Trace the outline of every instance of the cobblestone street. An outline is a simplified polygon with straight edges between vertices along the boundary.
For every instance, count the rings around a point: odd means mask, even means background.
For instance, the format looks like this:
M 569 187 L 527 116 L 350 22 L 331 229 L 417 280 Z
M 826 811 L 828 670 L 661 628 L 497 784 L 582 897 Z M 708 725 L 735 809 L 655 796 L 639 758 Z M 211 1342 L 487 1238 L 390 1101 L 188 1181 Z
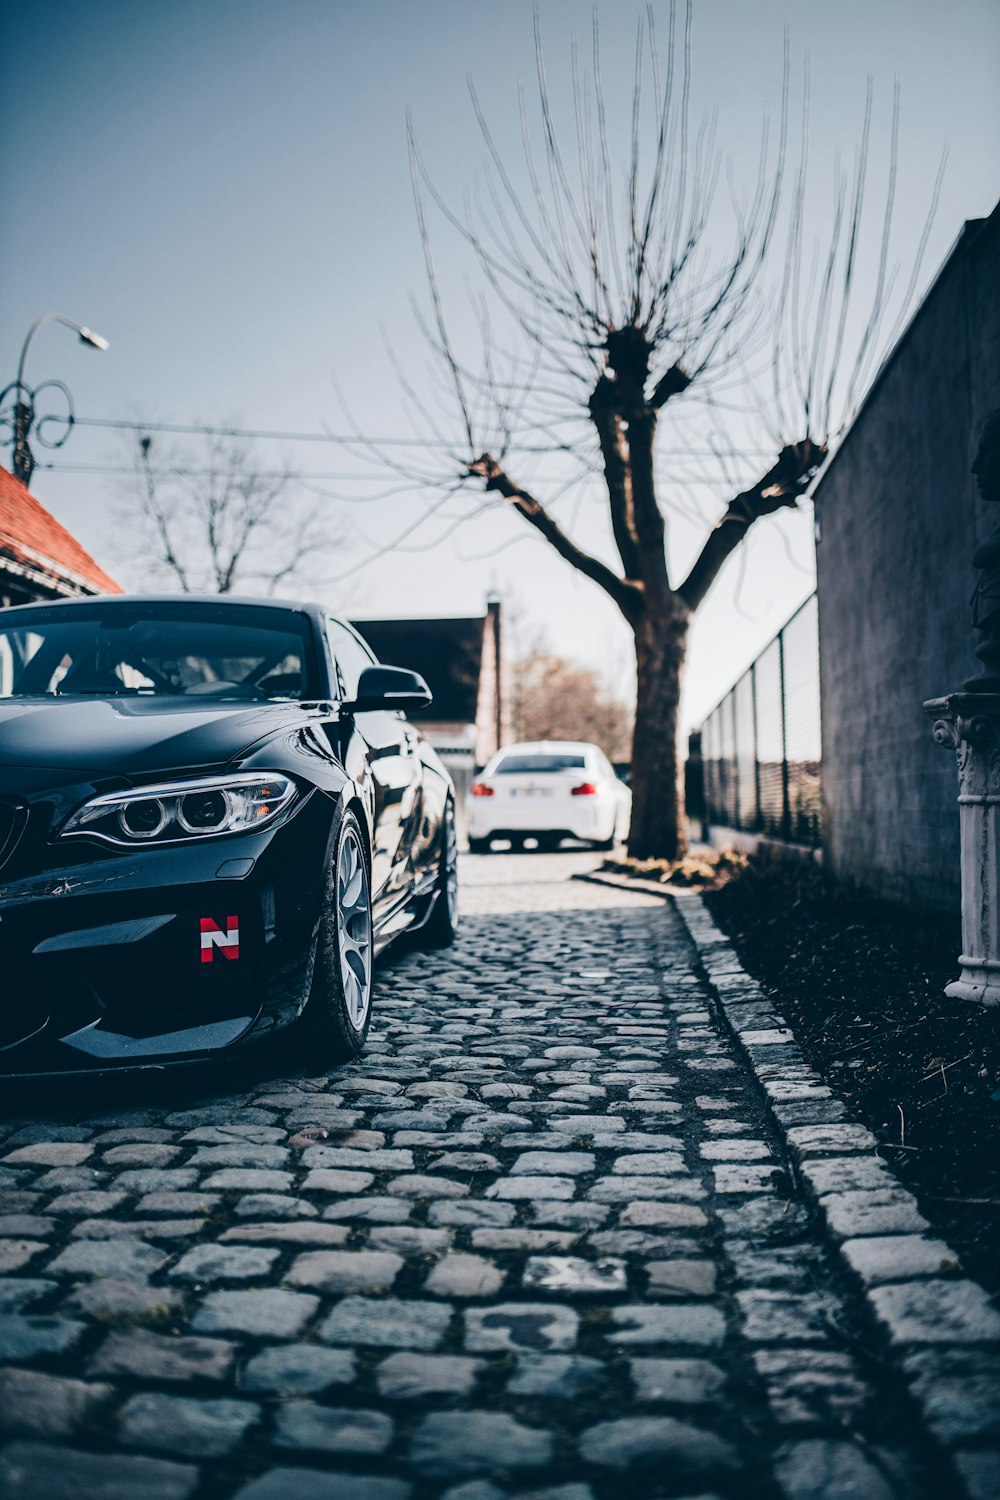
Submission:
M 393 955 L 376 978 L 374 1029 L 362 1060 L 331 1075 L 200 1074 L 88 1087 L 36 1083 L 0 1120 L 0 1498 L 11 1500 L 503 1500 L 617 1500 L 617 1496 L 852 1497 L 865 1500 L 946 1495 L 941 1470 L 851 1286 L 829 1253 L 759 1091 L 709 991 L 685 926 L 670 903 L 569 878 L 595 865 L 593 854 L 466 857 L 463 932 L 452 951 Z

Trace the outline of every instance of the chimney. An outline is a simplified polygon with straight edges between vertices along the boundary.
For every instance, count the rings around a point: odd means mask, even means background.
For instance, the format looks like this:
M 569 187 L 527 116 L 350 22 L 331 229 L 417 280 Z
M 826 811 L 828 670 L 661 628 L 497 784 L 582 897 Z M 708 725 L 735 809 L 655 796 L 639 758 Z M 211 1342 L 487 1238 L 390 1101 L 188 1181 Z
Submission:
M 505 704 L 502 643 L 502 607 L 500 598 L 492 593 L 487 599 L 487 617 L 492 638 L 494 658 L 495 702 L 495 725 L 496 749 L 500 748 L 504 740 Z

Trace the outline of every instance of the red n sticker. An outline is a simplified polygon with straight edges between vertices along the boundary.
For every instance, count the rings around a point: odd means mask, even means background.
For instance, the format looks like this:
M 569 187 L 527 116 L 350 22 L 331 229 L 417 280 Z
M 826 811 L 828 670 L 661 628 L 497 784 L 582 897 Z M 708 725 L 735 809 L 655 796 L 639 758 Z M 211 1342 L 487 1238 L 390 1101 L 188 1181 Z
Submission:
M 230 915 L 226 920 L 226 930 L 222 930 L 212 918 L 200 918 L 201 940 L 201 963 L 213 963 L 215 948 L 220 949 L 227 960 L 239 959 L 239 935 L 238 918 Z

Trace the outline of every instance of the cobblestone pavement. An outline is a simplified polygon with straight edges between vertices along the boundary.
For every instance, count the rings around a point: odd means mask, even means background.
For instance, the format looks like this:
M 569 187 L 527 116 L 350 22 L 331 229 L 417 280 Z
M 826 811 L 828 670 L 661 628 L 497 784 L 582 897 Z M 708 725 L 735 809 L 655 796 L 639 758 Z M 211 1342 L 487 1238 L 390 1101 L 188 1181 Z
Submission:
M 70 1091 L 62 1084 L 37 1085 L 0 1120 L 0 1476 L 1 1500 L 422 1500 L 589 1499 L 698 1496 L 883 1499 L 947 1494 L 891 1370 L 821 1242 L 756 1089 L 711 1001 L 681 919 L 658 898 L 569 880 L 592 855 L 466 858 L 463 935 L 451 952 L 395 956 L 377 978 L 375 1027 L 364 1059 L 329 1076 L 191 1075 Z

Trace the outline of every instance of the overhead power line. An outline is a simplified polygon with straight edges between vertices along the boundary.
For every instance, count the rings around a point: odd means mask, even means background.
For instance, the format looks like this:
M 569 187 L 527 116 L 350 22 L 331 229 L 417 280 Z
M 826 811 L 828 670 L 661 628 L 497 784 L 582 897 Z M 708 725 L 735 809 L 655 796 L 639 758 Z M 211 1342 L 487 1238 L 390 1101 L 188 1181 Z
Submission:
M 324 432 L 304 432 L 271 430 L 189 423 L 146 422 L 122 419 L 74 417 L 74 426 L 120 429 L 142 432 L 160 432 L 184 435 L 213 435 L 229 437 L 299 442 L 315 442 L 345 445 L 399 446 L 442 449 L 452 446 L 442 440 L 392 437 L 373 437 L 366 435 Z
M 254 467 L 254 475 L 260 478 L 279 478 L 288 473 L 290 480 L 319 479 L 348 482 L 363 481 L 370 483 L 375 481 L 384 482 L 384 475 L 379 472 L 308 471 L 302 474 L 281 469 L 258 469 Z M 136 466 L 124 464 L 40 462 L 35 465 L 36 470 L 55 473 L 81 474 L 134 475 Z M 151 473 L 156 478 L 207 476 L 218 471 L 209 465 L 178 465 L 167 468 L 152 468 Z
M 330 432 L 287 431 L 192 423 L 149 422 L 127 419 L 75 416 L 72 425 L 96 428 L 126 430 L 144 433 L 159 432 L 178 435 L 215 436 L 306 443 L 325 443 L 357 448 L 402 447 L 433 449 L 443 451 L 455 450 L 457 446 L 442 439 L 373 436 L 362 433 L 350 434 Z M 712 459 L 718 456 L 710 446 L 698 447 L 668 447 L 663 456 L 692 457 Z M 517 444 L 519 451 L 538 454 L 549 454 L 566 450 L 566 444 L 554 442 L 537 444 L 523 443 Z M 740 449 L 732 456 L 752 459 L 773 457 L 773 449 Z
M 276 479 L 287 477 L 290 483 L 309 489 L 317 481 L 339 484 L 385 484 L 385 475 L 380 471 L 369 472 L 262 469 L 254 468 L 255 476 L 262 479 Z M 135 466 L 126 464 L 43 462 L 36 463 L 34 471 L 57 475 L 134 476 L 137 472 Z M 206 478 L 219 471 L 208 465 L 178 465 L 167 468 L 150 468 L 152 478 L 159 480 Z M 701 473 L 676 470 L 670 476 L 690 486 L 709 484 L 709 480 Z M 346 500 L 370 500 L 377 497 L 362 494 L 358 496 L 344 495 L 330 497 Z M 600 475 L 581 476 L 580 483 L 599 481 Z M 414 484 L 393 487 L 391 493 L 398 493 L 401 488 L 419 488 Z M 437 488 L 432 481 L 426 481 L 422 488 L 431 489 Z M 541 481 L 548 483 L 557 482 L 554 477 Z

